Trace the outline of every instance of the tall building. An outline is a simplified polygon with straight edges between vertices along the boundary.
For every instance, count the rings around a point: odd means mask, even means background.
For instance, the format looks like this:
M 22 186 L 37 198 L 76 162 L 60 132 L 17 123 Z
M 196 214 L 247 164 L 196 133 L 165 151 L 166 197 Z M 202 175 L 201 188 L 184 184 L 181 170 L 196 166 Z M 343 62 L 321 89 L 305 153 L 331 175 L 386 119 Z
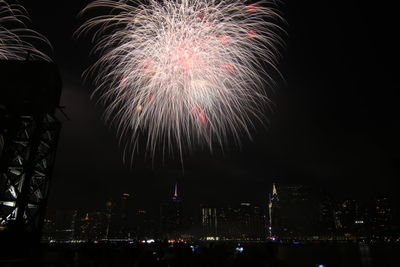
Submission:
M 371 206 L 370 216 L 371 220 L 371 228 L 373 235 L 373 237 L 377 238 L 382 239 L 391 235 L 392 213 L 391 201 L 390 201 L 389 197 L 385 196 L 378 196 L 375 197 Z
M 315 235 L 318 223 L 319 213 L 319 198 L 317 190 L 311 186 L 290 184 L 285 185 L 283 184 L 279 185 L 273 184 L 271 204 L 271 216 L 269 219 L 271 222 L 271 231 L 273 236 L 276 236 L 282 239 L 292 238 L 303 239 Z
M 240 207 L 236 206 L 229 206 L 227 207 L 220 208 L 217 210 L 218 220 L 218 232 L 221 239 L 242 239 L 242 228 L 243 224 L 241 222 L 241 215 L 242 215 Z
M 79 225 L 78 229 L 79 229 L 77 237 L 78 239 L 89 240 L 100 240 L 106 238 L 107 230 L 107 214 L 103 211 L 95 211 L 86 213 L 81 217 L 79 221 Z
M 264 210 L 260 207 L 247 202 L 243 202 L 238 205 L 218 208 L 205 205 L 201 206 L 201 222 L 203 230 L 203 238 L 217 239 L 222 240 L 265 240 L 267 236 L 265 225 L 266 225 Z
M 268 219 L 269 223 L 268 228 L 269 238 L 272 238 L 278 236 L 279 228 L 280 224 L 279 220 L 279 216 L 280 206 L 278 194 L 275 184 L 274 182 L 272 185 L 272 192 L 269 196 L 268 213 Z
M 172 199 L 173 213 L 173 220 L 177 228 L 177 230 L 181 229 L 183 225 L 183 213 L 182 200 L 180 196 L 179 197 L 178 187 L 178 183 L 176 183 L 174 189 L 174 194 Z
M 332 198 L 325 194 L 319 204 L 319 219 L 317 231 L 318 235 L 326 239 L 333 239 L 335 235 L 335 204 Z
M 335 204 L 334 217 L 335 233 L 338 238 L 355 239 L 361 238 L 365 238 L 370 236 L 371 228 L 371 213 L 368 203 L 352 199 L 347 199 Z
M 240 239 L 247 240 L 263 240 L 266 238 L 265 223 L 265 218 L 262 210 L 259 206 L 255 206 L 250 203 L 246 202 L 242 202 L 239 206 L 239 227 L 241 235 Z
M 180 237 L 183 226 L 183 217 L 182 200 L 180 196 L 179 197 L 178 183 L 175 183 L 173 195 L 171 201 L 164 203 L 160 206 L 160 230 L 162 237 L 167 238 L 172 238 L 172 239 Z
M 123 193 L 121 197 L 120 210 L 120 216 L 121 221 L 119 234 L 121 238 L 129 238 L 131 234 L 130 231 L 130 226 L 131 220 L 129 210 L 130 206 L 129 204 L 130 198 L 130 194 L 128 193 Z
M 76 228 L 77 211 L 75 210 L 57 210 L 55 213 L 55 228 L 54 239 L 60 241 L 65 241 L 72 240 L 75 238 L 76 230 L 75 226 Z
M 55 217 L 55 212 L 52 212 L 51 214 L 48 212 L 47 211 L 45 220 L 44 221 L 42 232 L 42 236 L 41 240 L 45 242 L 50 242 L 50 241 L 55 239 L 56 228 Z
M 135 238 L 143 240 L 144 239 L 153 239 L 160 236 L 157 222 L 159 221 L 153 216 L 145 209 L 140 208 L 135 211 L 134 228 Z
M 206 240 L 217 240 L 219 239 L 218 226 L 218 221 L 217 208 L 213 207 L 206 206 L 202 206 L 201 209 L 201 214 L 202 234 L 202 238 Z
M 111 199 L 106 202 L 105 208 L 106 220 L 106 225 L 105 238 L 107 239 L 111 238 L 112 232 L 113 223 L 112 225 L 113 214 L 113 209 L 114 205 Z

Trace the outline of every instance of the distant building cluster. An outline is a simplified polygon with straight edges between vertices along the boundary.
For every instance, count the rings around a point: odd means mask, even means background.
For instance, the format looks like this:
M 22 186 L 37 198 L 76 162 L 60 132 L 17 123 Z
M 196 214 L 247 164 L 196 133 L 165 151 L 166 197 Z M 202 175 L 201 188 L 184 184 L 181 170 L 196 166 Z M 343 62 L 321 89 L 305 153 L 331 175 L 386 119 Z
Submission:
M 104 208 L 99 211 L 86 212 L 75 210 L 59 210 L 48 213 L 44 222 L 43 231 L 43 241 L 59 241 L 82 240 L 90 241 L 116 239 L 135 239 L 142 238 L 153 235 L 153 229 L 155 229 L 155 221 L 149 219 L 147 210 L 140 209 L 132 211 L 129 204 L 131 203 L 130 194 L 125 193 L 117 199 L 106 201 Z
M 389 198 L 385 196 L 375 197 L 369 201 L 345 200 L 339 201 L 335 200 L 314 187 L 302 185 L 281 185 L 273 184 L 268 199 L 263 206 L 247 202 L 224 206 L 202 205 L 196 210 L 185 210 L 183 201 L 178 194 L 178 183 L 174 188 L 174 193 L 170 201 L 160 205 L 158 215 L 144 209 L 133 209 L 130 204 L 132 200 L 130 195 L 125 193 L 116 200 L 108 200 L 101 211 L 86 212 L 78 211 L 57 211 L 53 213 L 49 213 L 45 221 L 43 236 L 44 241 L 60 241 L 83 240 L 89 241 L 121 239 L 144 240 L 160 239 L 165 240 L 203 240 L 207 241 L 230 240 L 256 241 L 275 240 L 285 241 L 302 240 L 323 240 L 327 241 L 344 240 L 377 240 L 390 241 L 398 231 L 395 227 L 393 217 L 392 204 Z
M 247 202 L 243 202 L 238 205 L 234 206 L 218 208 L 206 206 L 201 206 L 201 220 L 202 230 L 201 239 L 208 240 L 229 240 L 233 239 L 242 240 L 265 240 L 266 234 L 266 217 L 261 207 L 253 205 Z
M 268 206 L 269 214 L 269 234 L 271 238 L 288 239 L 297 239 L 301 240 L 310 239 L 335 240 L 364 239 L 387 239 L 395 236 L 396 229 L 393 219 L 392 203 L 387 196 L 376 196 L 367 201 L 362 201 L 351 199 L 338 201 L 317 189 L 309 186 L 301 185 L 277 185 L 273 184 L 272 193 Z

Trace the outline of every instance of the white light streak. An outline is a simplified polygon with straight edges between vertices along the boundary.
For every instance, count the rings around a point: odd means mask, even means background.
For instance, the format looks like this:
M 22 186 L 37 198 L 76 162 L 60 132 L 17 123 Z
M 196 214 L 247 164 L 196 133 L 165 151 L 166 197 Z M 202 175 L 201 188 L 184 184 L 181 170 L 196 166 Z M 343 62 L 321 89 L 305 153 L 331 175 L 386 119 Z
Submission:
M 210 1 L 204 0 L 120 1 L 98 0 L 92 2 L 82 11 L 82 15 L 109 10 L 107 14 L 97 15 L 85 21 L 76 32 L 77 36 L 92 32 L 94 46 L 93 53 L 100 56 L 97 62 L 85 73 L 93 76 L 96 89 L 106 107 L 105 120 L 117 126 L 121 141 L 126 140 L 126 148 L 133 152 L 138 148 L 139 137 L 145 133 L 146 147 L 153 157 L 157 150 L 173 152 L 178 151 L 181 156 L 183 151 L 199 144 L 205 144 L 212 150 L 215 144 L 222 147 L 226 145 L 229 137 L 239 144 L 243 133 L 249 136 L 255 120 L 263 121 L 265 108 L 269 105 L 270 101 L 267 91 L 273 86 L 272 76 L 278 74 L 277 67 L 279 51 L 283 44 L 280 35 L 285 32 L 277 25 L 283 21 L 275 8 L 275 1 L 266 1 L 249 4 L 236 0 L 220 0 Z
M 25 9 L 20 4 L 8 4 L 16 1 L 9 1 L 9 3 L 3 0 L 0 0 L 0 60 L 24 60 L 28 59 L 33 60 L 38 60 L 51 61 L 51 59 L 43 52 L 38 49 L 36 45 L 45 47 L 46 48 L 51 48 L 49 41 L 44 36 L 33 30 L 28 28 L 27 25 L 29 18 Z

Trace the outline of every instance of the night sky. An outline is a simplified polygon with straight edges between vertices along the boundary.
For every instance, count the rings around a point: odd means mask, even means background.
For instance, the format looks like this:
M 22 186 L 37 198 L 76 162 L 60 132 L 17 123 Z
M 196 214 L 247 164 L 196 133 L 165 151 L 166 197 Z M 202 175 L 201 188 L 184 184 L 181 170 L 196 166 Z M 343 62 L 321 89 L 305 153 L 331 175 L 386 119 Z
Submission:
M 398 75 L 398 46 L 394 40 L 399 31 L 396 22 L 398 17 L 393 6 L 379 4 L 369 5 L 363 1 L 284 1 L 279 7 L 287 21 L 286 48 L 282 50 L 281 72 L 286 81 L 278 80 L 279 85 L 272 96 L 274 113 L 269 116 L 269 125 L 254 130 L 254 138 L 251 142 L 244 137 L 242 148 L 232 148 L 223 154 L 218 152 L 214 154 L 200 150 L 184 156 L 184 172 L 179 157 L 152 164 L 151 158 L 144 159 L 144 152 L 135 157 L 133 166 L 122 163 L 123 149 L 119 144 L 114 131 L 102 121 L 102 106 L 89 98 L 93 89 L 89 82 L 84 83 L 80 74 L 95 59 L 88 56 L 91 47 L 86 39 L 74 40 L 71 35 L 82 21 L 76 15 L 90 1 L 44 1 L 20 0 L 32 17 L 33 28 L 48 37 L 54 48 L 53 58 L 58 65 L 63 79 L 63 90 L 61 103 L 71 120 L 67 121 L 60 113 L 59 118 L 64 121 L 59 144 L 49 202 L 49 209 L 101 209 L 108 197 L 115 197 L 125 192 L 131 193 L 133 200 L 138 207 L 158 208 L 159 202 L 171 198 L 175 180 L 180 181 L 183 200 L 190 205 L 197 205 L 201 203 L 225 203 L 247 201 L 265 204 L 272 182 L 310 184 L 324 187 L 338 198 L 349 197 L 366 199 L 373 194 L 386 192 L 398 200 L 399 187 L 396 182 L 399 176 L 400 142 Z

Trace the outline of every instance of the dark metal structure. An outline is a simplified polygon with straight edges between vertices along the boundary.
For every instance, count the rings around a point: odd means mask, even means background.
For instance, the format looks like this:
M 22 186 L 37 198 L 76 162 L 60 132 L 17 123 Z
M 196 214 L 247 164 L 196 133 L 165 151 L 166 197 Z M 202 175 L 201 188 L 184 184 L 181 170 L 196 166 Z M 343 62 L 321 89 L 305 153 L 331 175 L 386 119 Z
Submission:
M 58 69 L 53 63 L 30 61 L 0 61 L 0 243 L 13 241 L 36 242 L 40 240 L 41 230 L 45 212 L 52 172 L 61 124 L 55 116 L 55 112 L 59 104 L 61 92 L 61 81 Z

